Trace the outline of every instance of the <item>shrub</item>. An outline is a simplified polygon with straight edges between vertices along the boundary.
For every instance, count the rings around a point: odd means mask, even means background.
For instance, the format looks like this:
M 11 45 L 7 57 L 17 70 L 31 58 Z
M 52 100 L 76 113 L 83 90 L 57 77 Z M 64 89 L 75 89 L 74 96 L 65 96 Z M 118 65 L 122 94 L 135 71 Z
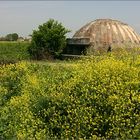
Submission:
M 31 45 L 29 49 L 30 54 L 32 55 L 34 59 L 42 59 L 49 58 L 49 56 L 58 56 L 62 51 L 66 44 L 66 38 L 65 34 L 69 32 L 61 23 L 57 23 L 59 22 L 52 19 L 50 19 L 50 20 L 43 24 L 38 27 L 38 30 L 34 30 L 32 36 L 32 40 Z

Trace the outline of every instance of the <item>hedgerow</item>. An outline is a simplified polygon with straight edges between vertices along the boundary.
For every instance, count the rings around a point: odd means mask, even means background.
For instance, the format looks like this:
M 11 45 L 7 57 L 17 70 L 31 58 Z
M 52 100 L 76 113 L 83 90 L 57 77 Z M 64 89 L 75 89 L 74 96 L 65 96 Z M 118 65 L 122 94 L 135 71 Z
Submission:
M 0 67 L 0 133 L 1 139 L 39 139 L 81 139 L 139 139 L 140 137 L 140 94 L 139 95 L 140 87 L 140 57 L 138 54 L 135 58 L 131 55 L 116 56 L 111 54 L 110 55 L 98 56 L 77 61 L 70 66 L 58 65 L 53 66 L 47 65 L 39 65 L 34 63 L 24 62 L 19 62 L 21 63 L 7 65 Z

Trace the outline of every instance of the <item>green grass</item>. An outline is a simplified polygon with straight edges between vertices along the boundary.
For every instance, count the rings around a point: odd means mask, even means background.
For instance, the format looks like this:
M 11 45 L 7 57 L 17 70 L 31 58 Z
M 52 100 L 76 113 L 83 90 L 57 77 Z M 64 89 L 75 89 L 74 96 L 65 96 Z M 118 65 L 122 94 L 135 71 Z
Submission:
M 77 61 L 78 60 L 56 60 L 50 61 L 46 60 L 34 61 L 36 60 L 31 60 L 30 63 L 32 64 L 36 64 L 42 66 L 46 66 L 59 67 L 70 67 L 74 65 Z
M 13 63 L 17 62 L 21 60 L 28 60 L 30 58 L 29 55 L 28 51 L 27 51 L 29 44 L 28 42 L 15 42 L 1 41 L 0 44 L 0 64 Z

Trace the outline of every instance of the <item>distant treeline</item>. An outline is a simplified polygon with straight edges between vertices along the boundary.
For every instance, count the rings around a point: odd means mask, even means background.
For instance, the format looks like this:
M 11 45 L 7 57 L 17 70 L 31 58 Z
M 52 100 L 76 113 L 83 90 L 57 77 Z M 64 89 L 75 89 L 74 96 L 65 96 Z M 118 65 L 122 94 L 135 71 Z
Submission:
M 11 34 L 7 34 L 7 35 L 3 37 L 4 36 L 0 37 L 0 41 L 30 41 L 30 39 L 21 37 L 16 33 L 9 33 Z

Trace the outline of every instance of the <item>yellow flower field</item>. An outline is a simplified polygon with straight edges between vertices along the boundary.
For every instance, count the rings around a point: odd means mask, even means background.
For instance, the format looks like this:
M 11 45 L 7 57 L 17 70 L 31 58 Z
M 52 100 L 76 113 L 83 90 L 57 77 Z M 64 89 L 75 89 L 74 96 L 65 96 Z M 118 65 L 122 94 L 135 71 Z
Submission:
M 59 139 L 136 139 L 140 139 L 140 63 L 140 55 L 138 54 L 123 53 L 119 55 L 111 54 L 86 58 L 81 60 L 58 64 L 51 64 L 47 62 L 44 64 L 23 61 L 15 64 L 4 65 L 0 67 L 0 139 L 14 139 L 25 140 L 23 139 L 34 140 Z

